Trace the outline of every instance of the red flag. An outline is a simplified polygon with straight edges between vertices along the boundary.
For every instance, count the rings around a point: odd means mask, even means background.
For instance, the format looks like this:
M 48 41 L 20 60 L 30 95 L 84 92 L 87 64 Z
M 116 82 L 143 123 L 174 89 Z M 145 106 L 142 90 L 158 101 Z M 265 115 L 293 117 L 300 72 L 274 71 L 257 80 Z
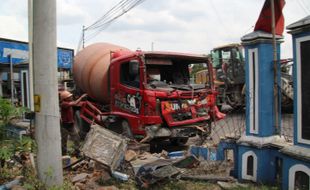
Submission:
M 272 33 L 272 22 L 271 1 L 273 0 L 266 0 L 262 9 L 259 17 L 256 23 L 254 30 L 255 31 L 259 30 L 264 31 L 270 33 Z M 284 17 L 282 13 L 282 10 L 285 4 L 285 1 L 283 0 L 274 0 L 275 14 L 275 33 L 278 35 L 282 35 L 284 30 Z

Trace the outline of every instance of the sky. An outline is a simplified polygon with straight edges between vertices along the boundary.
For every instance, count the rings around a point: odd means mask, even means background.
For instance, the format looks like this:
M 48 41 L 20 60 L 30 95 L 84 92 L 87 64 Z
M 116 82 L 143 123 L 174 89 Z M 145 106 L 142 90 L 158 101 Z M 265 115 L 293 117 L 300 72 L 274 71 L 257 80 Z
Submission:
M 265 0 L 151 0 L 145 0 L 144 2 L 131 10 L 116 20 L 107 28 L 98 35 L 90 40 L 86 41 L 86 46 L 98 42 L 106 42 L 118 45 L 134 50 L 139 49 L 148 51 L 152 49 L 162 51 L 188 52 L 202 54 L 208 54 L 213 48 L 231 43 L 239 43 L 242 36 L 252 32 L 260 12 Z M 57 43 L 59 47 L 63 47 L 76 49 L 81 38 L 82 26 L 89 26 L 102 16 L 121 0 L 56 0 L 57 4 Z M 28 41 L 28 10 L 27 5 L 28 0 L 6 0 L 1 2 L 0 11 L 0 37 L 24 41 Z M 286 26 L 303 18 L 310 15 L 310 0 L 286 0 L 286 4 L 283 11 Z M 292 57 L 292 48 L 291 35 L 284 30 L 284 41 L 281 46 L 281 58 L 287 58 Z M 90 37 L 93 31 L 86 31 L 85 35 L 86 39 Z

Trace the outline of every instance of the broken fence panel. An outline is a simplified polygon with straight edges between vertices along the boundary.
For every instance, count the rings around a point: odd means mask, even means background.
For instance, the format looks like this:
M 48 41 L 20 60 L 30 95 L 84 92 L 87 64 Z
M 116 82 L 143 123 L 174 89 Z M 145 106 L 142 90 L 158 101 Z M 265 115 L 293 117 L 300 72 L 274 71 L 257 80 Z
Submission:
M 91 129 L 86 138 L 86 140 L 82 150 L 86 157 L 88 157 L 109 167 L 112 171 L 116 169 L 124 158 L 125 152 L 127 148 L 127 141 L 121 136 L 113 132 L 98 125 L 92 125 Z

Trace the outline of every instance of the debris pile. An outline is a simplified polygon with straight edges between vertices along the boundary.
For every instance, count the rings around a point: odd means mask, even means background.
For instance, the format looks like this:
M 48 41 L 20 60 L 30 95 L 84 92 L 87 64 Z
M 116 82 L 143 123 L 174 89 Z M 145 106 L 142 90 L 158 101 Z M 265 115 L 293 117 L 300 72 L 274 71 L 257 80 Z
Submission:
M 230 170 L 233 166 L 232 162 L 222 161 L 210 160 L 212 151 L 208 149 L 208 156 L 204 155 L 205 148 L 200 149 L 196 146 L 186 146 L 185 150 L 169 151 L 163 150 L 157 153 L 150 153 L 150 144 L 144 144 L 124 137 L 100 126 L 94 125 L 88 134 L 81 150 L 82 154 L 78 157 L 63 156 L 63 166 L 65 179 L 70 181 L 74 189 L 78 190 L 95 189 L 93 190 L 112 189 L 119 189 L 115 187 L 124 182 L 136 185 L 140 188 L 147 188 L 154 185 L 168 182 L 172 179 L 199 180 L 214 182 L 220 181 L 225 182 L 231 182 L 235 180 L 229 176 Z M 34 170 L 35 166 L 34 162 L 35 158 L 34 154 L 22 155 L 19 156 L 20 161 L 15 163 L 15 169 L 18 165 L 19 168 L 26 164 Z M 3 184 L 0 189 L 11 189 L 12 184 L 16 185 L 25 183 L 19 177 Z
M 70 175 L 71 181 L 77 189 L 98 189 L 108 185 L 110 180 L 115 180 L 121 182 L 132 180 L 140 187 L 146 188 L 154 184 L 171 179 L 196 179 L 207 180 L 212 182 L 221 181 L 233 181 L 233 177 L 229 177 L 229 171 L 232 167 L 232 163 L 219 161 L 205 160 L 199 159 L 188 150 L 168 152 L 164 150 L 159 153 L 149 153 L 149 144 L 141 144 L 135 141 L 132 141 L 121 136 L 104 128 L 96 126 L 92 126 L 91 130 L 87 136 L 82 150 L 84 157 L 80 160 L 73 161 L 65 167 L 67 171 Z M 114 185 L 111 189 L 115 188 Z

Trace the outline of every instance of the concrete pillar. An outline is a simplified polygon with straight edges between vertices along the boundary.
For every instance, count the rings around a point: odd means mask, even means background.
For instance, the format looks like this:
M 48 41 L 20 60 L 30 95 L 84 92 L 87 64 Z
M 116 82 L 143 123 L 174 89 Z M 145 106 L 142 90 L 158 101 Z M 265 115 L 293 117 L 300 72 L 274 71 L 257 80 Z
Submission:
M 274 122 L 275 115 L 274 108 L 274 72 L 273 55 L 272 34 L 266 33 L 260 31 L 256 31 L 247 35 L 242 38 L 242 43 L 245 48 L 246 73 L 246 99 L 247 105 L 246 134 L 248 136 L 267 137 L 275 135 L 281 129 L 276 129 Z M 277 53 L 278 61 L 280 58 L 280 42 L 281 36 L 277 36 Z M 277 84 L 280 85 L 280 73 L 278 73 L 278 79 Z M 280 111 L 280 103 L 278 108 Z M 280 118 L 280 114 L 278 114 L 278 118 Z M 278 71 L 280 70 L 278 65 Z
M 29 75 L 29 106 L 31 111 L 34 111 L 34 102 L 33 97 L 34 93 L 33 84 L 33 54 L 32 56 L 33 50 L 33 0 L 28 0 L 28 35 L 29 51 L 29 61 L 28 65 Z
M 309 54 L 310 48 L 310 16 L 308 16 L 294 23 L 290 24 L 287 28 L 292 36 L 293 47 L 294 63 L 293 72 L 294 82 L 293 87 L 294 85 L 294 144 L 305 147 L 310 148 L 310 120 L 309 116 L 310 112 L 310 100 L 309 102 L 310 94 L 309 82 L 310 64 L 310 58 Z
M 61 185 L 63 182 L 63 176 L 61 154 L 60 120 L 59 113 L 59 106 L 57 80 L 57 64 L 56 28 L 56 0 L 33 0 L 33 59 L 34 81 L 35 109 L 36 113 L 35 120 L 35 133 L 38 146 L 37 163 L 38 173 L 40 180 L 49 186 L 56 185 Z

